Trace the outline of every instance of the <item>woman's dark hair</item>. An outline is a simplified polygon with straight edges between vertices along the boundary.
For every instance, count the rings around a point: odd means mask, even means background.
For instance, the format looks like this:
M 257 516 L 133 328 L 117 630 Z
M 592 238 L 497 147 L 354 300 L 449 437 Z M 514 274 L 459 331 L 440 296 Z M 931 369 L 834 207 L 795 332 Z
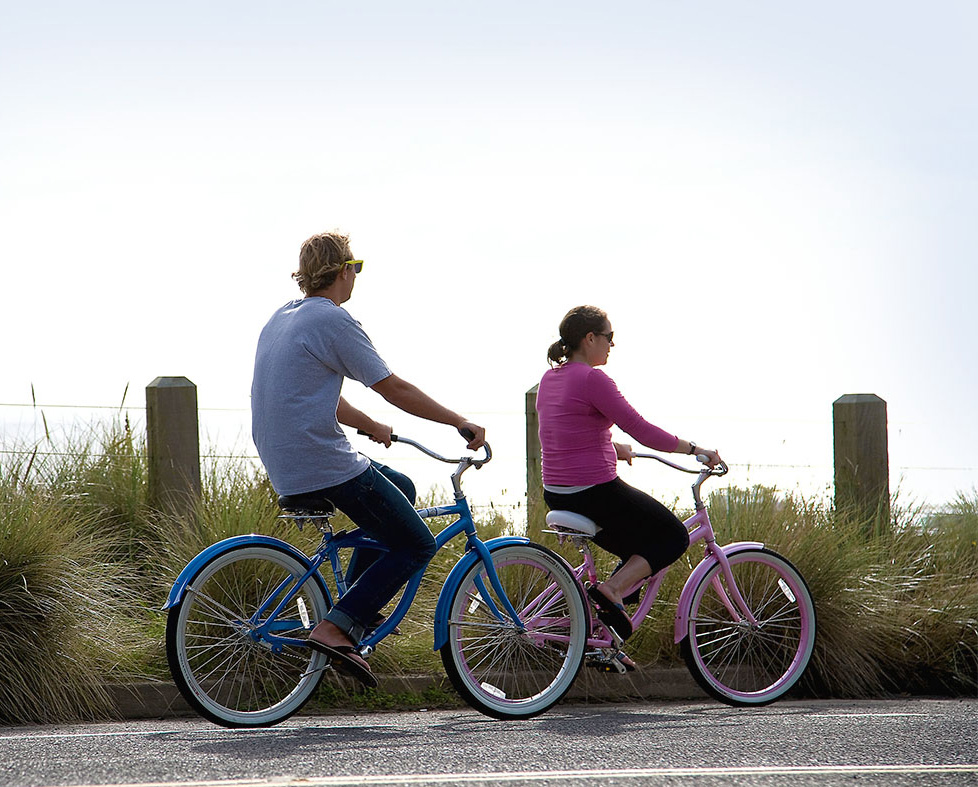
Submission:
M 565 364 L 569 357 L 579 346 L 588 333 L 594 332 L 599 333 L 608 323 L 607 313 L 597 307 L 584 305 L 576 307 L 567 312 L 560 324 L 559 329 L 560 338 L 549 347 L 548 354 L 548 360 L 552 366 Z

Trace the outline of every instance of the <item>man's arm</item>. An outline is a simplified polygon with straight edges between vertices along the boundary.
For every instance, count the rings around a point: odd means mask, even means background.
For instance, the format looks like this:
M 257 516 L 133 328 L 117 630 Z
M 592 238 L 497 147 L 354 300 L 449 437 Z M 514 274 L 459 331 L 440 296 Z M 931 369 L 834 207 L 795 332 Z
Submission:
M 336 416 L 339 423 L 366 432 L 373 441 L 384 444 L 388 448 L 391 443 L 392 427 L 375 421 L 364 413 L 351 405 L 341 396 L 337 408 Z
M 474 436 L 468 443 L 467 447 L 471 450 L 478 449 L 484 443 L 485 429 L 469 421 L 457 413 L 443 406 L 412 384 L 392 374 L 371 387 L 386 400 L 400 409 L 418 417 L 456 427 L 460 431 L 470 431 Z

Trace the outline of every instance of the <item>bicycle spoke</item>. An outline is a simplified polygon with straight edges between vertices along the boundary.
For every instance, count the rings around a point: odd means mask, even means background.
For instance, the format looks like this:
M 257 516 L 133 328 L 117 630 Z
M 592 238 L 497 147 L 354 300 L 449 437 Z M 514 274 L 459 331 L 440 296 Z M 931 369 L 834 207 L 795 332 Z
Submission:
M 457 594 L 450 618 L 451 648 L 443 651 L 443 658 L 453 682 L 475 707 L 499 718 L 526 717 L 541 712 L 551 705 L 568 689 L 583 659 L 585 621 L 583 604 L 573 576 L 552 559 L 540 563 L 537 556 L 546 554 L 546 550 L 536 545 L 512 547 L 513 559 L 494 561 L 499 579 L 509 601 L 518 613 L 525 628 L 502 624 L 490 614 L 491 604 L 467 584 Z M 502 599 L 493 598 L 493 604 L 502 609 Z
M 219 723 L 249 726 L 272 723 L 295 712 L 311 694 L 323 674 L 323 663 L 318 655 L 308 649 L 254 639 L 252 633 L 268 620 L 258 618 L 258 609 L 268 609 L 307 572 L 295 559 L 276 549 L 262 546 L 250 546 L 220 555 L 193 579 L 168 626 L 168 655 L 175 677 L 193 687 L 188 699 L 205 714 Z M 323 593 L 310 580 L 295 595 L 320 620 L 328 609 Z M 273 625 L 277 637 L 300 629 L 299 623 L 286 618 Z M 172 639 L 173 624 L 178 626 L 177 640 Z
M 731 619 L 730 611 L 715 587 L 718 568 L 702 580 L 695 596 L 697 606 L 690 618 L 690 637 L 684 641 L 684 653 L 691 670 L 705 688 L 720 699 L 734 704 L 768 702 L 780 696 L 797 678 L 810 656 L 812 644 L 811 635 L 803 637 L 805 616 L 813 616 L 813 609 L 808 592 L 794 570 L 783 558 L 765 550 L 739 555 L 730 560 L 734 580 L 756 624 Z

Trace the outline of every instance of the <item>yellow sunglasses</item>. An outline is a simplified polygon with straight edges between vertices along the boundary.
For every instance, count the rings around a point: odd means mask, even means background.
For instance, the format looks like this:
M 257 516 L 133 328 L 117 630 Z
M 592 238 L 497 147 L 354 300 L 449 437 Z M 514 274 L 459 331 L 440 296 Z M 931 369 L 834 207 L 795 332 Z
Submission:
M 353 266 L 355 273 L 359 274 L 361 272 L 363 265 L 363 260 L 350 260 L 345 263 Z

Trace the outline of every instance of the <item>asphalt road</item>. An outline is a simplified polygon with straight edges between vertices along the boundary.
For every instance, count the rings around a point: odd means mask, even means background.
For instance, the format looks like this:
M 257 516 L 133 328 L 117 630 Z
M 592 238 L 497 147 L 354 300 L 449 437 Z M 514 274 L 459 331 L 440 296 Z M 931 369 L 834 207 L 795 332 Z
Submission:
M 359 784 L 424 785 L 661 785 L 978 785 L 978 699 L 938 700 L 919 699 L 888 701 L 787 701 L 761 709 L 733 709 L 709 701 L 600 705 L 563 705 L 534 720 L 497 722 L 467 710 L 298 717 L 271 729 L 228 731 L 196 719 L 62 726 L 0 728 L 0 784 L 4 787 L 56 787 L 84 785 L 188 785 L 328 787 Z

